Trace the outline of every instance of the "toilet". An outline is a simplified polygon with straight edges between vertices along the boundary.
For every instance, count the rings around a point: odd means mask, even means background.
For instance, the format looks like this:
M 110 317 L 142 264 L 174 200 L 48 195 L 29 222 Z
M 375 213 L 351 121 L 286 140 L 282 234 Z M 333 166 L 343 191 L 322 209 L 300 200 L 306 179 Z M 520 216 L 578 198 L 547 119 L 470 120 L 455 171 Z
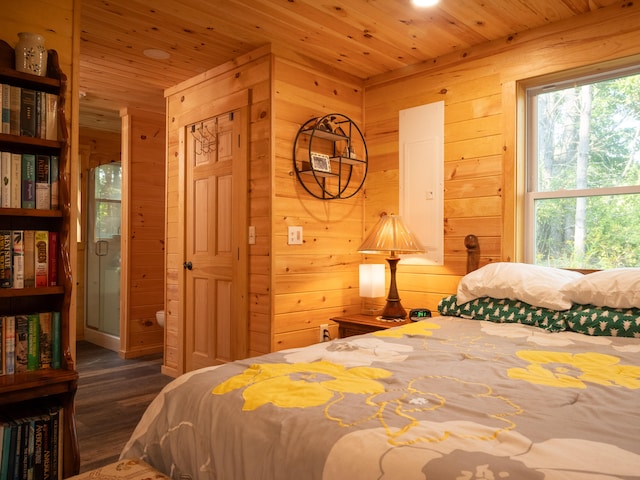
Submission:
M 164 327 L 164 317 L 165 313 L 164 310 L 162 310 L 156 312 L 156 319 L 159 326 Z

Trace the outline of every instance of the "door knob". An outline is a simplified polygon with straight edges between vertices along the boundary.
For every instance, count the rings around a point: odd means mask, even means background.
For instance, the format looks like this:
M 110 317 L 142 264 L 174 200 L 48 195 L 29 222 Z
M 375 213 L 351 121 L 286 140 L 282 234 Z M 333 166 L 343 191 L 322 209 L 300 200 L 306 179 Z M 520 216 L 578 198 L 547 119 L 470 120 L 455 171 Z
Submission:
M 183 263 L 183 268 L 188 270 L 192 270 L 193 267 L 192 262 L 188 261 Z

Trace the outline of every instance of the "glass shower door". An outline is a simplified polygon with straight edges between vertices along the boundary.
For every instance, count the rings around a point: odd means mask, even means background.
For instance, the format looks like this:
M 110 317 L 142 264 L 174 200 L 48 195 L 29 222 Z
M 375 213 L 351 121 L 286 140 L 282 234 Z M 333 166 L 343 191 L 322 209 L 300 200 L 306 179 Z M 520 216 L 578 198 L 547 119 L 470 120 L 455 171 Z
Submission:
M 85 333 L 88 340 L 106 347 L 111 347 L 107 338 L 101 341 L 100 336 L 120 337 L 120 254 L 121 194 L 121 166 L 119 162 L 97 166 L 89 172 L 89 193 L 87 217 L 86 300 L 85 320 L 87 329 Z

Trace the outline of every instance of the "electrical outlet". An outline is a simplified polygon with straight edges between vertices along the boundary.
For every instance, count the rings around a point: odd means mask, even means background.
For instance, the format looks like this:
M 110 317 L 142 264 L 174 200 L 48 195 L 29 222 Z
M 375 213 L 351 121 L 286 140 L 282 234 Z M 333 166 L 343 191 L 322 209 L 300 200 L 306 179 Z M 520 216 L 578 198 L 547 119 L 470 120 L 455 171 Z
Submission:
M 302 226 L 288 226 L 288 245 L 303 245 L 303 230 Z
M 331 340 L 329 331 L 328 324 L 322 324 L 320 325 L 319 338 L 319 342 L 323 342 Z

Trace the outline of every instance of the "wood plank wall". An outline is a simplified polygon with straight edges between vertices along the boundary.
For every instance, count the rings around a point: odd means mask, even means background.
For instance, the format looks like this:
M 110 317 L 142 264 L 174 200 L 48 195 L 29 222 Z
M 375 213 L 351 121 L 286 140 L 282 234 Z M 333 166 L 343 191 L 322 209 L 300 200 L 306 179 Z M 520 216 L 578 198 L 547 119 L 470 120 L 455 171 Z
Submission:
M 164 279 L 165 275 L 164 260 L 165 226 L 165 141 L 166 137 L 165 118 L 163 114 L 131 109 L 122 112 L 122 204 L 121 225 L 120 338 L 120 357 L 130 358 L 163 351 L 164 331 L 156 322 L 156 312 L 164 309 Z
M 481 265 L 493 261 L 521 261 L 523 240 L 521 233 L 522 222 L 521 195 L 523 157 L 517 154 L 516 137 L 522 124 L 517 116 L 517 106 L 522 103 L 517 83 L 536 76 L 584 67 L 606 61 L 639 62 L 631 56 L 640 55 L 640 5 L 625 2 L 618 6 L 601 9 L 585 15 L 437 59 L 427 64 L 371 79 L 366 84 L 365 119 L 370 158 L 370 172 L 367 183 L 368 196 L 366 210 L 367 227 L 371 225 L 381 212 L 398 208 L 398 116 L 399 110 L 441 100 L 445 101 L 445 196 L 444 209 L 445 263 L 439 267 L 421 267 L 398 264 L 398 287 L 405 307 L 424 306 L 434 310 L 443 294 L 454 293 L 459 279 L 465 272 L 464 237 L 472 232 L 480 237 Z
M 364 100 L 362 82 L 345 74 L 329 73 L 306 67 L 277 55 L 273 72 L 274 92 L 274 114 L 273 133 L 275 144 L 275 158 L 271 169 L 275 186 L 272 198 L 272 239 L 273 271 L 271 288 L 273 293 L 273 337 L 269 349 L 276 350 L 318 343 L 320 324 L 329 324 L 329 317 L 359 309 L 357 264 L 362 260 L 356 250 L 362 241 L 364 205 L 364 193 L 359 193 L 350 199 L 320 200 L 309 195 L 299 183 L 294 172 L 292 156 L 295 137 L 301 125 L 311 118 L 336 113 L 344 114 L 361 127 L 363 122 L 362 107 Z M 304 243 L 300 245 L 287 245 L 287 226 L 302 226 Z M 331 326 L 332 338 L 337 336 L 337 326 Z

